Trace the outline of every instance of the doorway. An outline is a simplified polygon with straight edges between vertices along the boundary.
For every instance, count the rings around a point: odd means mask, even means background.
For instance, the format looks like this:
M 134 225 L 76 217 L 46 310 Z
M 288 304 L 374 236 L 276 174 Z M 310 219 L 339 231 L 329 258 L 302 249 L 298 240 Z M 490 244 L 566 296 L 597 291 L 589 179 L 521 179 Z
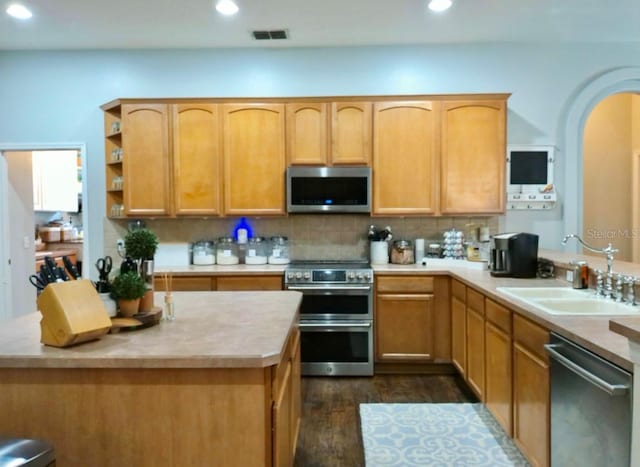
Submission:
M 36 219 L 33 201 L 33 183 L 31 161 L 33 152 L 50 151 L 73 151 L 79 155 L 81 165 L 79 173 L 83 206 L 87 206 L 87 167 L 85 143 L 53 143 L 51 144 L 40 144 L 0 145 L 0 222 L 2 238 L 0 247 L 0 305 L 4 305 L 0 317 L 4 319 L 35 311 L 35 289 L 27 280 L 29 275 L 33 273 L 35 264 L 35 231 Z M 82 257 L 88 260 L 89 245 L 86 237 L 80 249 Z M 86 208 L 78 215 L 85 230 L 88 228 L 88 217 Z

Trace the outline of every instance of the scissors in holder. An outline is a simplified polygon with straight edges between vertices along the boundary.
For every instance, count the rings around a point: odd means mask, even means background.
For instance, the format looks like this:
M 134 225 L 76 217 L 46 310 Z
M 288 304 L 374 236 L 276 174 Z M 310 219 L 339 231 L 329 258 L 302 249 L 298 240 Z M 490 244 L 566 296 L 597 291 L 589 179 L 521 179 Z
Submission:
M 96 263 L 96 266 L 99 272 L 100 280 L 107 282 L 109 273 L 112 269 L 112 259 L 110 256 L 106 256 L 103 258 L 99 258 Z
M 41 291 L 46 287 L 47 283 L 46 281 L 42 279 L 40 275 L 33 274 L 29 276 L 29 280 L 32 285 L 40 292 Z

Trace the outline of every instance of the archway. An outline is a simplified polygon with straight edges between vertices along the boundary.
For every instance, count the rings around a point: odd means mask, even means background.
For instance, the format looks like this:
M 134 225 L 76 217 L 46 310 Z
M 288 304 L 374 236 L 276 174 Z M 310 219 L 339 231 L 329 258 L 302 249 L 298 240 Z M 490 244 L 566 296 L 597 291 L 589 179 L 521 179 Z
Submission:
M 626 67 L 607 71 L 588 81 L 576 91 L 570 99 L 565 115 L 560 121 L 565 123 L 560 132 L 564 149 L 563 154 L 566 159 L 564 166 L 564 176 L 565 184 L 563 198 L 564 209 L 563 218 L 564 233 L 583 232 L 583 189 L 582 185 L 583 171 L 582 155 L 584 130 L 586 121 L 595 106 L 603 99 L 609 95 L 623 92 L 640 92 L 640 67 Z M 579 247 L 575 242 L 564 247 L 568 251 L 578 251 Z

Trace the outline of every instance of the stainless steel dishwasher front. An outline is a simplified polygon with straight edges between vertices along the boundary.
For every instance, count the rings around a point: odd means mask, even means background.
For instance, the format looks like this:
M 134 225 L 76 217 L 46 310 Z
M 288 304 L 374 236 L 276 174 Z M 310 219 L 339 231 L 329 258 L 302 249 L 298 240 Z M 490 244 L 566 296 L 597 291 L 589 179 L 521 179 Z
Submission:
M 549 345 L 544 346 L 551 357 L 551 467 L 568 467 L 572 466 L 589 467 L 630 467 L 632 404 L 632 375 L 604 359 L 559 335 L 552 332 Z

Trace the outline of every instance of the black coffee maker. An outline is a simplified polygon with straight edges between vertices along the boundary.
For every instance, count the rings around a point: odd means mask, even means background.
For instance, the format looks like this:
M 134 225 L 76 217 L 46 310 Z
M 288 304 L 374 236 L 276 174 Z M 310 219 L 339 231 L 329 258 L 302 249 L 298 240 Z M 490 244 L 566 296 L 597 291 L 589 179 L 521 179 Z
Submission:
M 535 278 L 537 271 L 538 241 L 538 235 L 526 233 L 502 233 L 491 236 L 491 249 L 489 265 L 490 272 L 492 276 L 503 277 L 528 278 Z

